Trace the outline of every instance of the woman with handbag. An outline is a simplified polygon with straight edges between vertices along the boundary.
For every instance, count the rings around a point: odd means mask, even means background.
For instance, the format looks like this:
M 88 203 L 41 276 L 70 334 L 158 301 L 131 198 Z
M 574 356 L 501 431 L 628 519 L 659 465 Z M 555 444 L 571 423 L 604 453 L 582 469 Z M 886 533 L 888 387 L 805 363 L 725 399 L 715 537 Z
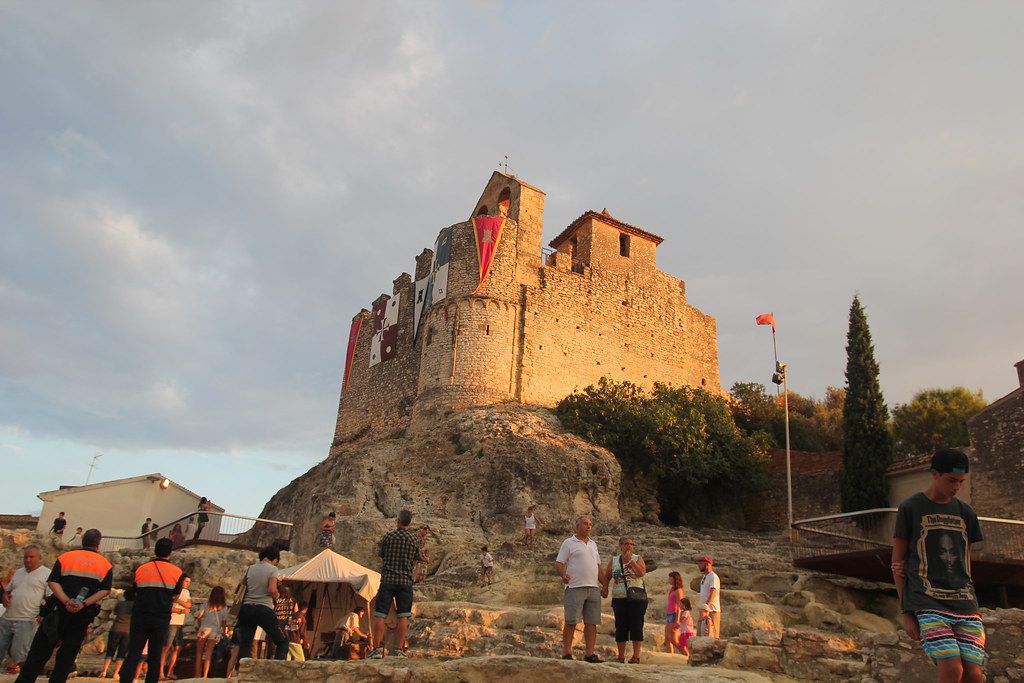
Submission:
M 643 558 L 634 553 L 634 543 L 632 537 L 624 536 L 619 539 L 620 554 L 609 560 L 604 573 L 604 584 L 601 597 L 608 597 L 610 581 L 612 585 L 611 592 L 615 626 L 615 638 L 618 651 L 617 662 L 625 663 L 625 651 L 627 641 L 632 641 L 633 654 L 628 663 L 640 663 L 640 655 L 644 634 L 644 618 L 649 603 L 643 579 L 646 572 L 646 566 Z

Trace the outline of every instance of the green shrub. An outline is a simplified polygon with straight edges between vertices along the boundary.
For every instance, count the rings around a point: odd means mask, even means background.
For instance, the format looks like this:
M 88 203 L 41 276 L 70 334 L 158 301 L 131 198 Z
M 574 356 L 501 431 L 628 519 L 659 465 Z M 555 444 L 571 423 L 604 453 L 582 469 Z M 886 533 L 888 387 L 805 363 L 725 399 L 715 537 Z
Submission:
M 689 511 L 722 499 L 725 493 L 731 499 L 737 492 L 762 490 L 768 483 L 764 465 L 770 438 L 763 434 L 747 435 L 737 427 L 726 401 L 701 389 L 688 387 L 675 388 L 657 383 L 650 393 L 629 382 L 618 383 L 602 377 L 597 386 L 590 386 L 563 399 L 556 408 L 556 413 L 566 428 L 584 438 L 612 450 L 627 473 L 648 475 L 657 483 L 663 522 L 675 523 Z

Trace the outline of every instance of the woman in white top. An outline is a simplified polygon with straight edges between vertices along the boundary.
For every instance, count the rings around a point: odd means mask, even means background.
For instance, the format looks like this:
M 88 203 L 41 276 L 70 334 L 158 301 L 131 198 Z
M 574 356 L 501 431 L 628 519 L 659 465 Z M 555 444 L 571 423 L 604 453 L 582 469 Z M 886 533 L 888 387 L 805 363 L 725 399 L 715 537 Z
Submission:
M 535 507 L 532 505 L 528 507 L 525 517 L 525 542 L 528 547 L 532 547 L 534 543 L 537 527 L 539 523 L 534 513 Z

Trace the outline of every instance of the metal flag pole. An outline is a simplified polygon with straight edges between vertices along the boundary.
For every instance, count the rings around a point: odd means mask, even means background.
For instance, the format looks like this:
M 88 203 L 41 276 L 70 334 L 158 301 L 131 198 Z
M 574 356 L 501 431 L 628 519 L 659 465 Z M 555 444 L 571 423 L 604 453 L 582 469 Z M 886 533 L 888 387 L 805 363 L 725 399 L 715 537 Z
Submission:
M 772 381 L 777 385 L 777 392 L 780 385 L 782 386 L 784 402 L 784 413 L 785 435 L 787 494 L 787 517 L 789 526 L 792 530 L 793 519 L 792 483 L 791 464 L 791 452 L 788 399 L 788 383 L 786 370 L 787 366 L 778 360 L 775 325 L 772 326 L 773 342 L 773 349 L 775 356 L 775 372 L 772 377 Z

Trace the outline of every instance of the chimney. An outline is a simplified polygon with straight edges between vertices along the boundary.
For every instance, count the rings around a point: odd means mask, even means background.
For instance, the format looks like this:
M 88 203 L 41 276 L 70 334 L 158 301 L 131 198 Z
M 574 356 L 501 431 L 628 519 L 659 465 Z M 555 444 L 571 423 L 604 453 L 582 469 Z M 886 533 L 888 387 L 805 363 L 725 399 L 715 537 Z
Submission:
M 1020 386 L 1024 389 L 1024 359 L 1015 364 L 1017 371 Z

